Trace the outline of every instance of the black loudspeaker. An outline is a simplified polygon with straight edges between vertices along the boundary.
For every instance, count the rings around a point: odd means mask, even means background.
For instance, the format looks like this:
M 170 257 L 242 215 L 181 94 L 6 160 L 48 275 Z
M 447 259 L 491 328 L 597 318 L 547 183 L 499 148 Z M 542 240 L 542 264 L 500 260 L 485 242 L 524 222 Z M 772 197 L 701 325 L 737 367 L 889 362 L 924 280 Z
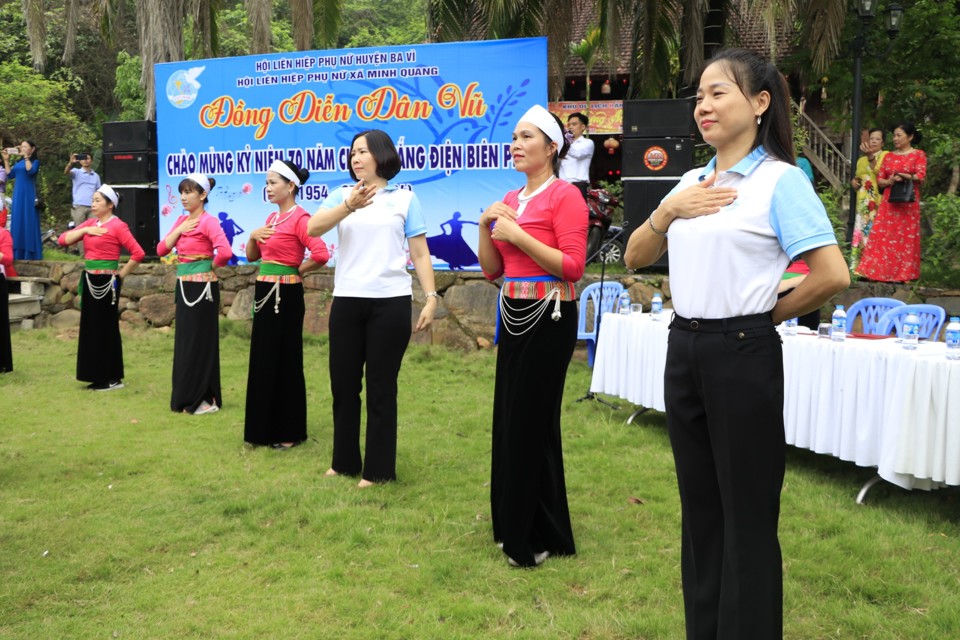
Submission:
M 693 168 L 694 139 L 690 138 L 656 138 L 638 139 L 624 138 L 622 148 L 622 177 L 659 177 L 664 176 L 679 177 Z
M 623 134 L 625 138 L 662 137 L 691 137 L 695 135 L 696 127 L 693 117 L 694 100 L 687 99 L 625 100 L 623 104 Z
M 103 167 L 104 181 L 112 186 L 118 184 L 133 184 L 156 183 L 158 179 L 157 166 L 157 154 L 153 152 L 139 151 L 141 152 L 103 153 Z
M 631 233 L 640 228 L 647 220 L 665 196 L 678 184 L 679 179 L 623 179 L 624 218 L 628 223 L 627 227 Z M 666 252 L 653 266 L 668 267 L 668 260 Z
M 156 121 L 145 120 L 145 121 L 110 122 L 103 124 L 103 152 L 108 153 L 127 151 L 148 151 L 157 152 Z
M 128 225 L 138 243 L 148 256 L 157 256 L 156 252 L 159 241 L 159 210 L 158 189 L 154 187 L 113 187 L 121 198 L 118 208 L 119 218 Z

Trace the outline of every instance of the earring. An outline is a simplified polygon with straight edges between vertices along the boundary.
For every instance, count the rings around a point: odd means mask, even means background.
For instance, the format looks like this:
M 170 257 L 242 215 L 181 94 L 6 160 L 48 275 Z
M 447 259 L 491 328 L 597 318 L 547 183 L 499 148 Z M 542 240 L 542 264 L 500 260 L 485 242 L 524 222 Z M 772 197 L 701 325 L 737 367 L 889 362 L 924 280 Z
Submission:
M 757 124 L 758 126 L 761 125 L 761 115 L 757 115 Z

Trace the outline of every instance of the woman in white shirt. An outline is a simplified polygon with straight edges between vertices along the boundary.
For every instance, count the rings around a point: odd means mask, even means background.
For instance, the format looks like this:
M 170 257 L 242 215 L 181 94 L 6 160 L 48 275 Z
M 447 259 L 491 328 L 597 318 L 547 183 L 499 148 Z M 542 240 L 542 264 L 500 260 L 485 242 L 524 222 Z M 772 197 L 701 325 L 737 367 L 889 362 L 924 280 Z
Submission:
M 806 176 L 795 165 L 786 80 L 772 64 L 751 51 L 730 48 L 715 55 L 701 75 L 694 115 L 704 140 L 717 151 L 706 167 L 688 172 L 629 240 L 624 260 L 631 269 L 652 263 L 669 248 L 670 283 L 675 314 L 671 322 L 665 376 L 666 410 L 682 505 L 682 573 L 687 639 L 773 640 L 782 637 L 782 563 L 777 531 L 785 458 L 782 350 L 776 324 L 817 308 L 849 284 L 849 275 L 825 210 Z M 809 276 L 786 296 L 777 300 L 778 284 L 789 261 L 803 258 L 810 267 Z
M 351 144 L 350 177 L 358 183 L 333 191 L 307 225 L 310 236 L 319 236 L 336 226 L 339 243 L 329 324 L 330 354 L 329 366 L 333 401 L 334 439 L 332 464 L 326 475 L 361 475 L 360 488 L 396 479 L 397 421 L 397 381 L 402 359 L 411 334 L 412 279 L 407 270 L 406 245 L 426 300 L 414 330 L 425 330 L 432 323 L 438 299 L 426 236 L 426 226 L 416 194 L 389 182 L 401 170 L 401 161 L 391 138 L 381 130 L 367 130 L 356 135 Z M 359 445 L 361 398 L 365 374 L 367 409 L 365 454 L 362 458 Z

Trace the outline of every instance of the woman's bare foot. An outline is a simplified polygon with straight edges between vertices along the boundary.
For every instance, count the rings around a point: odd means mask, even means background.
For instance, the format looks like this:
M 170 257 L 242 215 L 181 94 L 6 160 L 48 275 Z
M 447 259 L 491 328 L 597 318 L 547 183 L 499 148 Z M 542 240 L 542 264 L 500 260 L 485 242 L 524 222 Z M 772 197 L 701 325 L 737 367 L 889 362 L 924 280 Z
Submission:
M 375 483 L 371 481 L 365 479 L 361 479 L 357 486 L 359 488 L 366 488 L 374 485 Z
M 324 474 L 325 477 L 334 477 L 339 475 L 333 468 L 329 468 Z

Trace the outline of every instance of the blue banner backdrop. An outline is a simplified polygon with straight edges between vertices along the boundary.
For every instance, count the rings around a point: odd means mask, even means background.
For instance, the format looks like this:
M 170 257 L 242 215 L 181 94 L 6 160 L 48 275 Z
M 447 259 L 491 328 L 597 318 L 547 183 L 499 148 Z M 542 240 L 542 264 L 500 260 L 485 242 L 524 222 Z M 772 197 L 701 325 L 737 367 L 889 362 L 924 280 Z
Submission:
M 483 209 L 524 182 L 514 169 L 509 151 L 511 135 L 518 118 L 533 104 L 546 104 L 547 90 L 546 42 L 545 38 L 304 52 L 156 64 L 156 85 L 161 239 L 182 212 L 177 186 L 184 176 L 195 171 L 214 177 L 217 183 L 210 195 L 207 211 L 218 218 L 241 264 L 249 232 L 262 225 L 273 210 L 264 193 L 266 169 L 275 158 L 290 160 L 310 171 L 311 177 L 301 190 L 299 201 L 312 214 L 330 192 L 343 184 L 352 184 L 348 170 L 350 143 L 355 133 L 368 129 L 384 129 L 397 144 L 404 169 L 393 181 L 416 192 L 426 215 L 428 240 L 436 269 L 477 269 L 475 226 Z M 332 251 L 331 266 L 336 265 L 336 230 L 323 237 Z

